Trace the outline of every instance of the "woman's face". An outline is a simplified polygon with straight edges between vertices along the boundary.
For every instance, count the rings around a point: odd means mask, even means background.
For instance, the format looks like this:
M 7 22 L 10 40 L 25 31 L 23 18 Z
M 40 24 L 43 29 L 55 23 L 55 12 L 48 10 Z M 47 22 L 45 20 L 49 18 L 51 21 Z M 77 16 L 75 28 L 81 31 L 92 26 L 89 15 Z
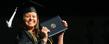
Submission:
M 35 12 L 30 12 L 26 13 L 23 17 L 24 19 L 24 21 L 27 27 L 33 27 L 37 24 L 38 18 L 37 17 L 37 13 Z

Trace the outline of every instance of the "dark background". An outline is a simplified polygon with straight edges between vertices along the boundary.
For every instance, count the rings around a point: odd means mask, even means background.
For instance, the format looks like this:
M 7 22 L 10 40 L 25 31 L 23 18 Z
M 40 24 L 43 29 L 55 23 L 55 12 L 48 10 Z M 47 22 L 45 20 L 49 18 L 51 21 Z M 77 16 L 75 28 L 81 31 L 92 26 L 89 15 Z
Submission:
M 92 1 L 81 0 L 83 1 L 78 0 L 74 1 L 75 0 L 69 1 L 71 0 L 50 0 L 52 1 L 48 0 L 32 0 L 34 1 L 42 5 L 43 5 L 44 9 L 44 10 L 46 14 L 42 13 L 43 14 L 39 15 L 40 17 L 40 21 L 43 21 L 51 18 L 57 15 L 60 15 L 62 18 L 63 19 L 67 21 L 69 26 L 69 29 L 65 32 L 64 43 L 65 44 L 109 44 L 108 40 L 109 38 L 108 39 L 109 35 L 108 37 L 109 33 L 109 16 L 106 16 L 106 11 L 107 9 L 105 5 L 107 4 L 103 1 L 96 1 L 90 0 Z M 18 3 L 21 1 L 19 0 L 19 2 L 14 1 L 16 0 L 6 1 L 8 0 L 2 0 L 4 1 L 0 1 L 0 6 L 1 4 L 0 9 L 0 44 L 3 43 L 1 44 L 9 43 L 7 44 L 12 44 L 14 40 L 15 32 L 11 31 L 11 29 L 7 27 L 5 22 L 7 21 L 5 20 L 9 20 L 11 16 L 12 15 L 14 10 L 17 5 L 18 7 L 20 3 Z M 23 2 L 22 0 L 21 2 Z M 25 0 L 24 1 L 25 3 Z

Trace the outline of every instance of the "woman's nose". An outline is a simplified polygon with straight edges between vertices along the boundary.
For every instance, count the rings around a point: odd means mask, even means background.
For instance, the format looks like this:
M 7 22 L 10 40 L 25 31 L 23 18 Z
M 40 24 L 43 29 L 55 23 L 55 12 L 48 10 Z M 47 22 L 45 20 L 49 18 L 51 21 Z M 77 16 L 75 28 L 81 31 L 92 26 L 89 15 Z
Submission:
M 30 20 L 34 19 L 32 18 L 34 17 L 30 16 Z

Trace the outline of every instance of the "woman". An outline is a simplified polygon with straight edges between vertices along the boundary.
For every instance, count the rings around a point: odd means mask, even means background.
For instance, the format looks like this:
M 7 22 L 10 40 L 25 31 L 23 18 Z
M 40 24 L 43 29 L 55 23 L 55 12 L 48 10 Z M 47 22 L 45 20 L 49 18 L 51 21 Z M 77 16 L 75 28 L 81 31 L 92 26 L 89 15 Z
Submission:
M 19 9 L 18 11 L 20 11 L 20 14 L 22 14 L 20 16 L 22 16 L 21 19 L 23 20 L 21 21 L 23 25 L 22 26 L 24 27 L 20 28 L 21 30 L 20 32 L 19 31 L 17 36 L 17 42 L 18 42 L 18 44 L 48 44 L 51 43 L 52 44 L 50 39 L 48 38 L 48 32 L 51 32 L 47 29 L 47 27 L 44 27 L 44 26 L 41 29 L 39 29 L 39 18 L 38 18 L 38 11 L 35 10 L 35 8 L 33 6 L 26 6 Z M 58 44 L 63 44 L 63 36 L 64 36 L 64 32 L 60 33 L 58 37 Z M 63 22 L 63 23 L 65 27 L 68 27 L 68 25 L 67 25 L 66 21 L 63 20 L 62 22 Z M 23 21 L 23 22 L 22 22 Z

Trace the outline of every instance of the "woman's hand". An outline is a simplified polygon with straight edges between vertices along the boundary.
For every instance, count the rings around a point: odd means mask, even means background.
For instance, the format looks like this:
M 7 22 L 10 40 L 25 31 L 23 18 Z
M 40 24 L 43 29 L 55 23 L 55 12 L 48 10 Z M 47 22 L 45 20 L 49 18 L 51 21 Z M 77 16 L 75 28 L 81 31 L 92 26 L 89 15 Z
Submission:
M 62 22 L 65 27 L 67 28 L 68 27 L 68 23 L 64 20 Z
M 49 31 L 47 27 L 42 27 L 41 31 L 44 35 L 43 34 L 43 39 L 41 39 L 45 42 L 43 43 L 46 44 L 48 39 L 48 32 L 50 32 L 50 29 Z
M 63 44 L 64 32 L 60 33 L 59 32 L 58 39 L 58 44 Z M 67 28 L 68 26 L 67 22 L 64 20 L 62 22 L 65 27 Z

